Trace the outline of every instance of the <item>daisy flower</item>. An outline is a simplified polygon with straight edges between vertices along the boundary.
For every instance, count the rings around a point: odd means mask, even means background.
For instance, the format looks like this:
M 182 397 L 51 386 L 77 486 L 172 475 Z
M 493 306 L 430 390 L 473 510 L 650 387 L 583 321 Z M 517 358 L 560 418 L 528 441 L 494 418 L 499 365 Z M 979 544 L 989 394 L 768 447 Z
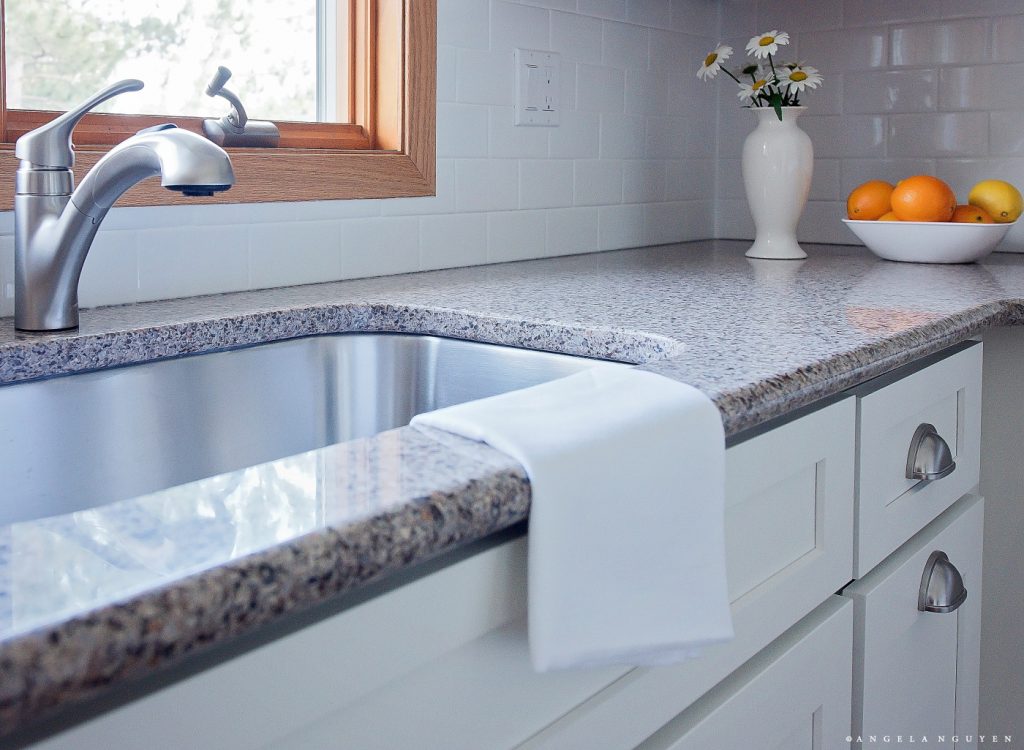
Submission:
M 697 73 L 698 78 L 705 80 L 715 77 L 721 68 L 721 63 L 725 62 L 733 53 L 732 47 L 721 44 L 707 55 Z
M 789 36 L 787 32 L 780 32 L 775 29 L 764 34 L 752 38 L 746 45 L 746 51 L 759 59 L 764 59 L 777 53 L 780 46 L 789 44 Z
M 823 78 L 815 67 L 798 64 L 796 65 L 786 66 L 781 72 L 779 78 L 780 85 L 787 88 L 792 91 L 803 92 L 805 88 L 815 89 L 823 83 Z
M 759 78 L 750 84 L 741 83 L 738 97 L 744 101 L 750 101 L 760 94 L 764 92 L 765 88 L 769 83 L 767 78 Z

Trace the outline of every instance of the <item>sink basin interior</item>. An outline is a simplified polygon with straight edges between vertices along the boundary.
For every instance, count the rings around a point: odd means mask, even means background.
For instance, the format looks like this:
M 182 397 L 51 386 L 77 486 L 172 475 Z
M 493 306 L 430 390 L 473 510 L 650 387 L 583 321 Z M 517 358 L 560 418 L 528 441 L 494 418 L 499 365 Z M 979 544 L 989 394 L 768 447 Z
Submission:
M 617 363 L 430 336 L 383 334 L 340 334 L 295 340 L 0 387 L 0 525 L 69 512 L 135 496 L 405 425 L 418 413 L 538 384 L 594 367 L 623 367 Z

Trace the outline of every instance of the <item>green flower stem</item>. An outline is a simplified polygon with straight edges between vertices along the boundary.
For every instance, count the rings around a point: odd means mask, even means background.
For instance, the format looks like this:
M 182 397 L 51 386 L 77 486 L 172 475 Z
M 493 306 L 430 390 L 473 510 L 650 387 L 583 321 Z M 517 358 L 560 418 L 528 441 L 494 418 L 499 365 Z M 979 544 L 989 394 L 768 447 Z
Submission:
M 720 69 L 724 72 L 738 84 L 741 85 L 741 83 L 728 69 L 723 66 L 720 66 Z

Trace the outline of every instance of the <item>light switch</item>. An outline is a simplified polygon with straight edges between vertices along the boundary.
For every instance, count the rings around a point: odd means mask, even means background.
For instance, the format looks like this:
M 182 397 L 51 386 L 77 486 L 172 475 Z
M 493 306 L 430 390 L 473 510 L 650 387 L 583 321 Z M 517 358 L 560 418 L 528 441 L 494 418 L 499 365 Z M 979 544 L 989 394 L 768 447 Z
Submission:
M 540 126 L 553 127 L 559 125 L 560 107 L 560 55 L 556 52 L 521 49 L 515 49 L 516 87 L 515 126 Z

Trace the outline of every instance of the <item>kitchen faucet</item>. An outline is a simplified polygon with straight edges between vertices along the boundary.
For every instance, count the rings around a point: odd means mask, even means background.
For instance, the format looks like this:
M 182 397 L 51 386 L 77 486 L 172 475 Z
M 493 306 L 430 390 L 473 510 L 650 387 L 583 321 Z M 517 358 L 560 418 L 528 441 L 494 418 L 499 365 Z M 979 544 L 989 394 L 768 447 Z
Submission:
M 232 187 L 235 178 L 228 153 L 202 136 L 167 124 L 143 129 L 107 152 L 74 190 L 72 131 L 82 117 L 95 106 L 121 93 L 142 89 L 143 81 L 128 79 L 109 86 L 75 109 L 18 138 L 14 153 L 21 162 L 16 174 L 15 217 L 15 328 L 27 331 L 54 331 L 78 327 L 78 285 L 83 265 L 99 226 L 112 205 L 125 191 L 143 179 L 159 175 L 163 186 L 190 196 L 209 196 Z

